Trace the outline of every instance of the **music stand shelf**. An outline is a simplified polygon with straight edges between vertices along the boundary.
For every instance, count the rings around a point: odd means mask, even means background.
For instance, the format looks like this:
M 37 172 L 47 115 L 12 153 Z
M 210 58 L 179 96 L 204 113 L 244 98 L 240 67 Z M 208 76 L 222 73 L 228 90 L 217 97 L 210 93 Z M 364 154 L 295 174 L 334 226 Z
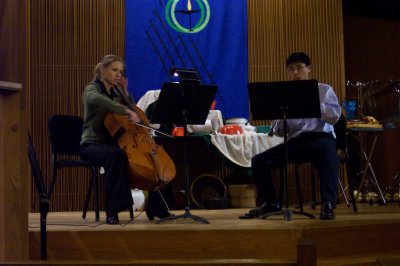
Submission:
M 185 197 L 185 210 L 184 214 L 176 216 L 170 216 L 159 220 L 157 223 L 159 223 L 170 220 L 175 220 L 181 218 L 185 219 L 189 218 L 202 223 L 209 224 L 209 221 L 201 217 L 190 214 L 189 183 L 189 165 L 187 161 L 187 150 L 188 124 L 203 125 L 207 118 L 214 97 L 217 90 L 217 86 L 210 85 L 206 85 L 182 83 L 174 83 L 168 82 L 163 84 L 154 112 L 150 122 L 156 124 L 178 124 L 184 126 L 183 147 L 184 183 Z
M 289 209 L 288 200 L 287 184 L 288 166 L 288 148 L 287 137 L 288 133 L 287 124 L 287 119 L 312 118 L 321 118 L 318 84 L 318 80 L 298 80 L 296 81 L 260 82 L 248 84 L 251 114 L 254 120 L 274 120 L 279 119 L 283 120 L 283 129 L 285 150 L 283 182 L 283 190 L 285 205 L 282 209 L 282 211 L 269 213 L 259 218 L 266 218 L 272 215 L 283 215 L 285 221 L 291 221 L 293 213 L 302 215 L 314 219 L 313 215 L 302 211 L 299 212 Z

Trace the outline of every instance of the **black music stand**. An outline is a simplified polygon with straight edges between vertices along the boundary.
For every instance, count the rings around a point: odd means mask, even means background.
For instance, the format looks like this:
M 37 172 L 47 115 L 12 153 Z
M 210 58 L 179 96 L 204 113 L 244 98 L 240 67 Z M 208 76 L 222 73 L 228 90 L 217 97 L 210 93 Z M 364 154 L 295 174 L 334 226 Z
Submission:
M 270 213 L 260 217 L 263 218 L 277 214 L 283 214 L 285 222 L 291 220 L 292 214 L 300 214 L 314 219 L 313 215 L 302 211 L 300 212 L 290 210 L 288 204 L 287 182 L 288 166 L 287 119 L 304 118 L 321 118 L 318 84 L 317 80 L 300 80 L 296 81 L 288 81 L 256 83 L 248 83 L 250 106 L 253 120 L 268 120 L 283 119 L 284 140 L 285 150 L 283 184 L 283 190 L 285 205 L 282 211 Z
M 173 220 L 181 218 L 188 218 L 208 224 L 209 222 L 205 219 L 201 217 L 192 215 L 190 212 L 189 187 L 189 171 L 187 159 L 187 138 L 188 134 L 187 127 L 188 124 L 194 124 L 201 125 L 205 124 L 213 99 L 217 90 L 217 86 L 207 85 L 192 84 L 174 83 L 168 82 L 163 84 L 154 112 L 150 122 L 156 124 L 179 124 L 184 126 L 183 146 L 184 182 L 185 196 L 185 213 L 181 215 L 166 217 L 156 222 L 159 223 L 169 220 Z
M 28 132 L 28 156 L 31 166 L 32 173 L 38 194 L 39 194 L 40 205 L 40 222 L 41 256 L 41 260 L 47 260 L 47 236 L 46 225 L 47 215 L 49 211 L 49 206 L 50 196 L 47 191 L 37 157 L 34 149 L 31 135 Z

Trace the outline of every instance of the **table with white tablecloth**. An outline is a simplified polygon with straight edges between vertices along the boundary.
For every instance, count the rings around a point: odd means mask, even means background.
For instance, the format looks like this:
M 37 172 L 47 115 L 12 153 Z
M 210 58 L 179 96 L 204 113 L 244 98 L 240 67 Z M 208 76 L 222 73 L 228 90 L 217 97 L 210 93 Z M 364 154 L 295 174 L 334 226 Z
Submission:
M 278 137 L 274 136 L 269 136 L 268 134 L 251 132 L 244 131 L 244 133 L 239 135 L 230 135 L 218 133 L 210 134 L 211 142 L 225 157 L 234 163 L 240 166 L 245 167 L 251 167 L 251 158 L 257 154 L 262 152 L 283 142 L 283 138 Z

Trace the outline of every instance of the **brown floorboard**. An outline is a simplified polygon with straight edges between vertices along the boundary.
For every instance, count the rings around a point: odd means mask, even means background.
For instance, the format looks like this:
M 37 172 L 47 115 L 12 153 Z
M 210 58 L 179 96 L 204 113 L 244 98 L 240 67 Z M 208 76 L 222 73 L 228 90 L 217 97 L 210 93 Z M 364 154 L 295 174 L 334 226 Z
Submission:
M 400 208 L 398 204 L 392 204 L 385 206 L 358 204 L 359 209 L 358 213 L 353 213 L 351 208 L 340 204 L 336 210 L 336 221 L 322 221 L 318 219 L 310 219 L 296 214 L 291 221 L 284 221 L 282 216 L 274 216 L 264 220 L 260 219 L 242 220 L 236 218 L 248 209 L 203 210 L 191 210 L 192 214 L 207 219 L 211 224 L 204 224 L 188 219 L 180 219 L 159 224 L 148 220 L 145 213 L 135 212 L 135 220 L 130 223 L 128 211 L 120 214 L 121 225 L 108 225 L 104 223 L 105 214 L 101 212 L 101 221 L 97 225 L 94 220 L 94 213 L 88 213 L 87 220 L 82 220 L 80 212 L 56 213 L 48 213 L 47 222 L 48 260 L 53 261 L 73 261 L 102 262 L 106 264 L 110 261 L 121 263 L 131 261 L 127 265 L 136 262 L 159 264 L 213 264 L 226 265 L 245 264 L 296 265 L 299 250 L 306 250 L 300 248 L 300 244 L 306 240 L 315 248 L 318 265 L 379 265 L 376 260 L 387 261 L 394 256 L 400 256 L 400 247 L 397 242 L 400 235 Z M 40 259 L 40 239 L 39 214 L 33 213 L 29 215 L 30 259 L 35 261 Z M 318 217 L 319 211 L 306 209 L 306 211 Z M 184 213 L 180 210 L 174 214 Z

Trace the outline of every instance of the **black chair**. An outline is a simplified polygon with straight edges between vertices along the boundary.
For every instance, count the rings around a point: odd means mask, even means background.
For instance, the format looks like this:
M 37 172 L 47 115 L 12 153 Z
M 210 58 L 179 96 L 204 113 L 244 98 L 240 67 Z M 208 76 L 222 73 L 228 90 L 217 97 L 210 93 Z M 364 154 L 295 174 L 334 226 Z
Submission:
M 349 159 L 347 149 L 347 135 L 346 124 L 347 124 L 345 116 L 341 115 L 338 121 L 334 126 L 334 130 L 336 135 L 336 148 L 339 160 L 339 165 L 344 164 L 346 171 L 348 177 L 349 175 Z M 303 211 L 303 199 L 300 184 L 299 166 L 303 163 L 307 163 L 307 162 L 303 162 L 299 163 L 295 163 L 295 170 L 296 188 L 298 197 L 299 205 L 300 210 Z M 314 166 L 312 171 L 311 186 L 311 193 L 312 197 L 310 205 L 312 209 L 315 209 L 316 202 L 316 179 Z M 349 192 L 350 200 L 352 204 L 354 213 L 358 211 L 357 210 L 356 201 L 353 193 L 353 189 L 349 181 Z M 345 199 L 347 206 L 351 206 L 345 194 L 346 190 L 341 182 L 341 178 L 342 177 L 338 176 L 338 181 L 339 187 Z
M 353 184 L 349 180 L 350 175 L 349 172 L 350 167 L 349 166 L 349 157 L 347 141 L 348 138 L 347 123 L 345 116 L 341 115 L 338 121 L 334 126 L 336 137 L 336 147 L 338 152 L 339 164 L 344 165 L 346 171 L 349 187 L 348 185 L 350 200 L 352 204 L 355 213 L 357 211 L 356 202 L 353 191 L 354 189 L 351 184 Z M 349 203 L 345 193 L 346 189 L 341 182 L 341 178 L 339 178 L 339 185 L 347 205 L 349 206 Z
M 338 155 L 339 161 L 339 166 L 340 164 L 344 165 L 347 177 L 348 180 L 350 176 L 349 171 L 350 168 L 349 165 L 349 157 L 347 141 L 348 137 L 347 125 L 347 121 L 345 115 L 341 115 L 338 121 L 334 126 L 336 137 L 336 147 Z M 353 183 L 347 180 L 349 185 L 348 187 L 349 191 L 349 195 L 352 206 L 354 212 L 357 212 L 356 200 L 353 192 L 354 190 L 351 184 Z M 346 190 L 341 182 L 341 179 L 339 175 L 339 186 L 344 197 L 347 205 L 350 206 L 347 198 L 345 194 Z
M 48 195 L 51 195 L 54 189 L 57 177 L 57 171 L 66 168 L 70 168 L 83 167 L 89 169 L 90 173 L 90 180 L 83 209 L 82 218 L 85 219 L 93 188 L 94 186 L 94 200 L 95 218 L 96 222 L 99 222 L 99 202 L 98 181 L 97 166 L 90 162 L 81 160 L 79 156 L 79 151 L 83 125 L 83 120 L 81 117 L 69 115 L 61 115 L 57 114 L 50 117 L 48 125 L 51 149 L 51 166 L 52 174 L 49 192 Z M 59 159 L 62 155 L 63 159 Z

